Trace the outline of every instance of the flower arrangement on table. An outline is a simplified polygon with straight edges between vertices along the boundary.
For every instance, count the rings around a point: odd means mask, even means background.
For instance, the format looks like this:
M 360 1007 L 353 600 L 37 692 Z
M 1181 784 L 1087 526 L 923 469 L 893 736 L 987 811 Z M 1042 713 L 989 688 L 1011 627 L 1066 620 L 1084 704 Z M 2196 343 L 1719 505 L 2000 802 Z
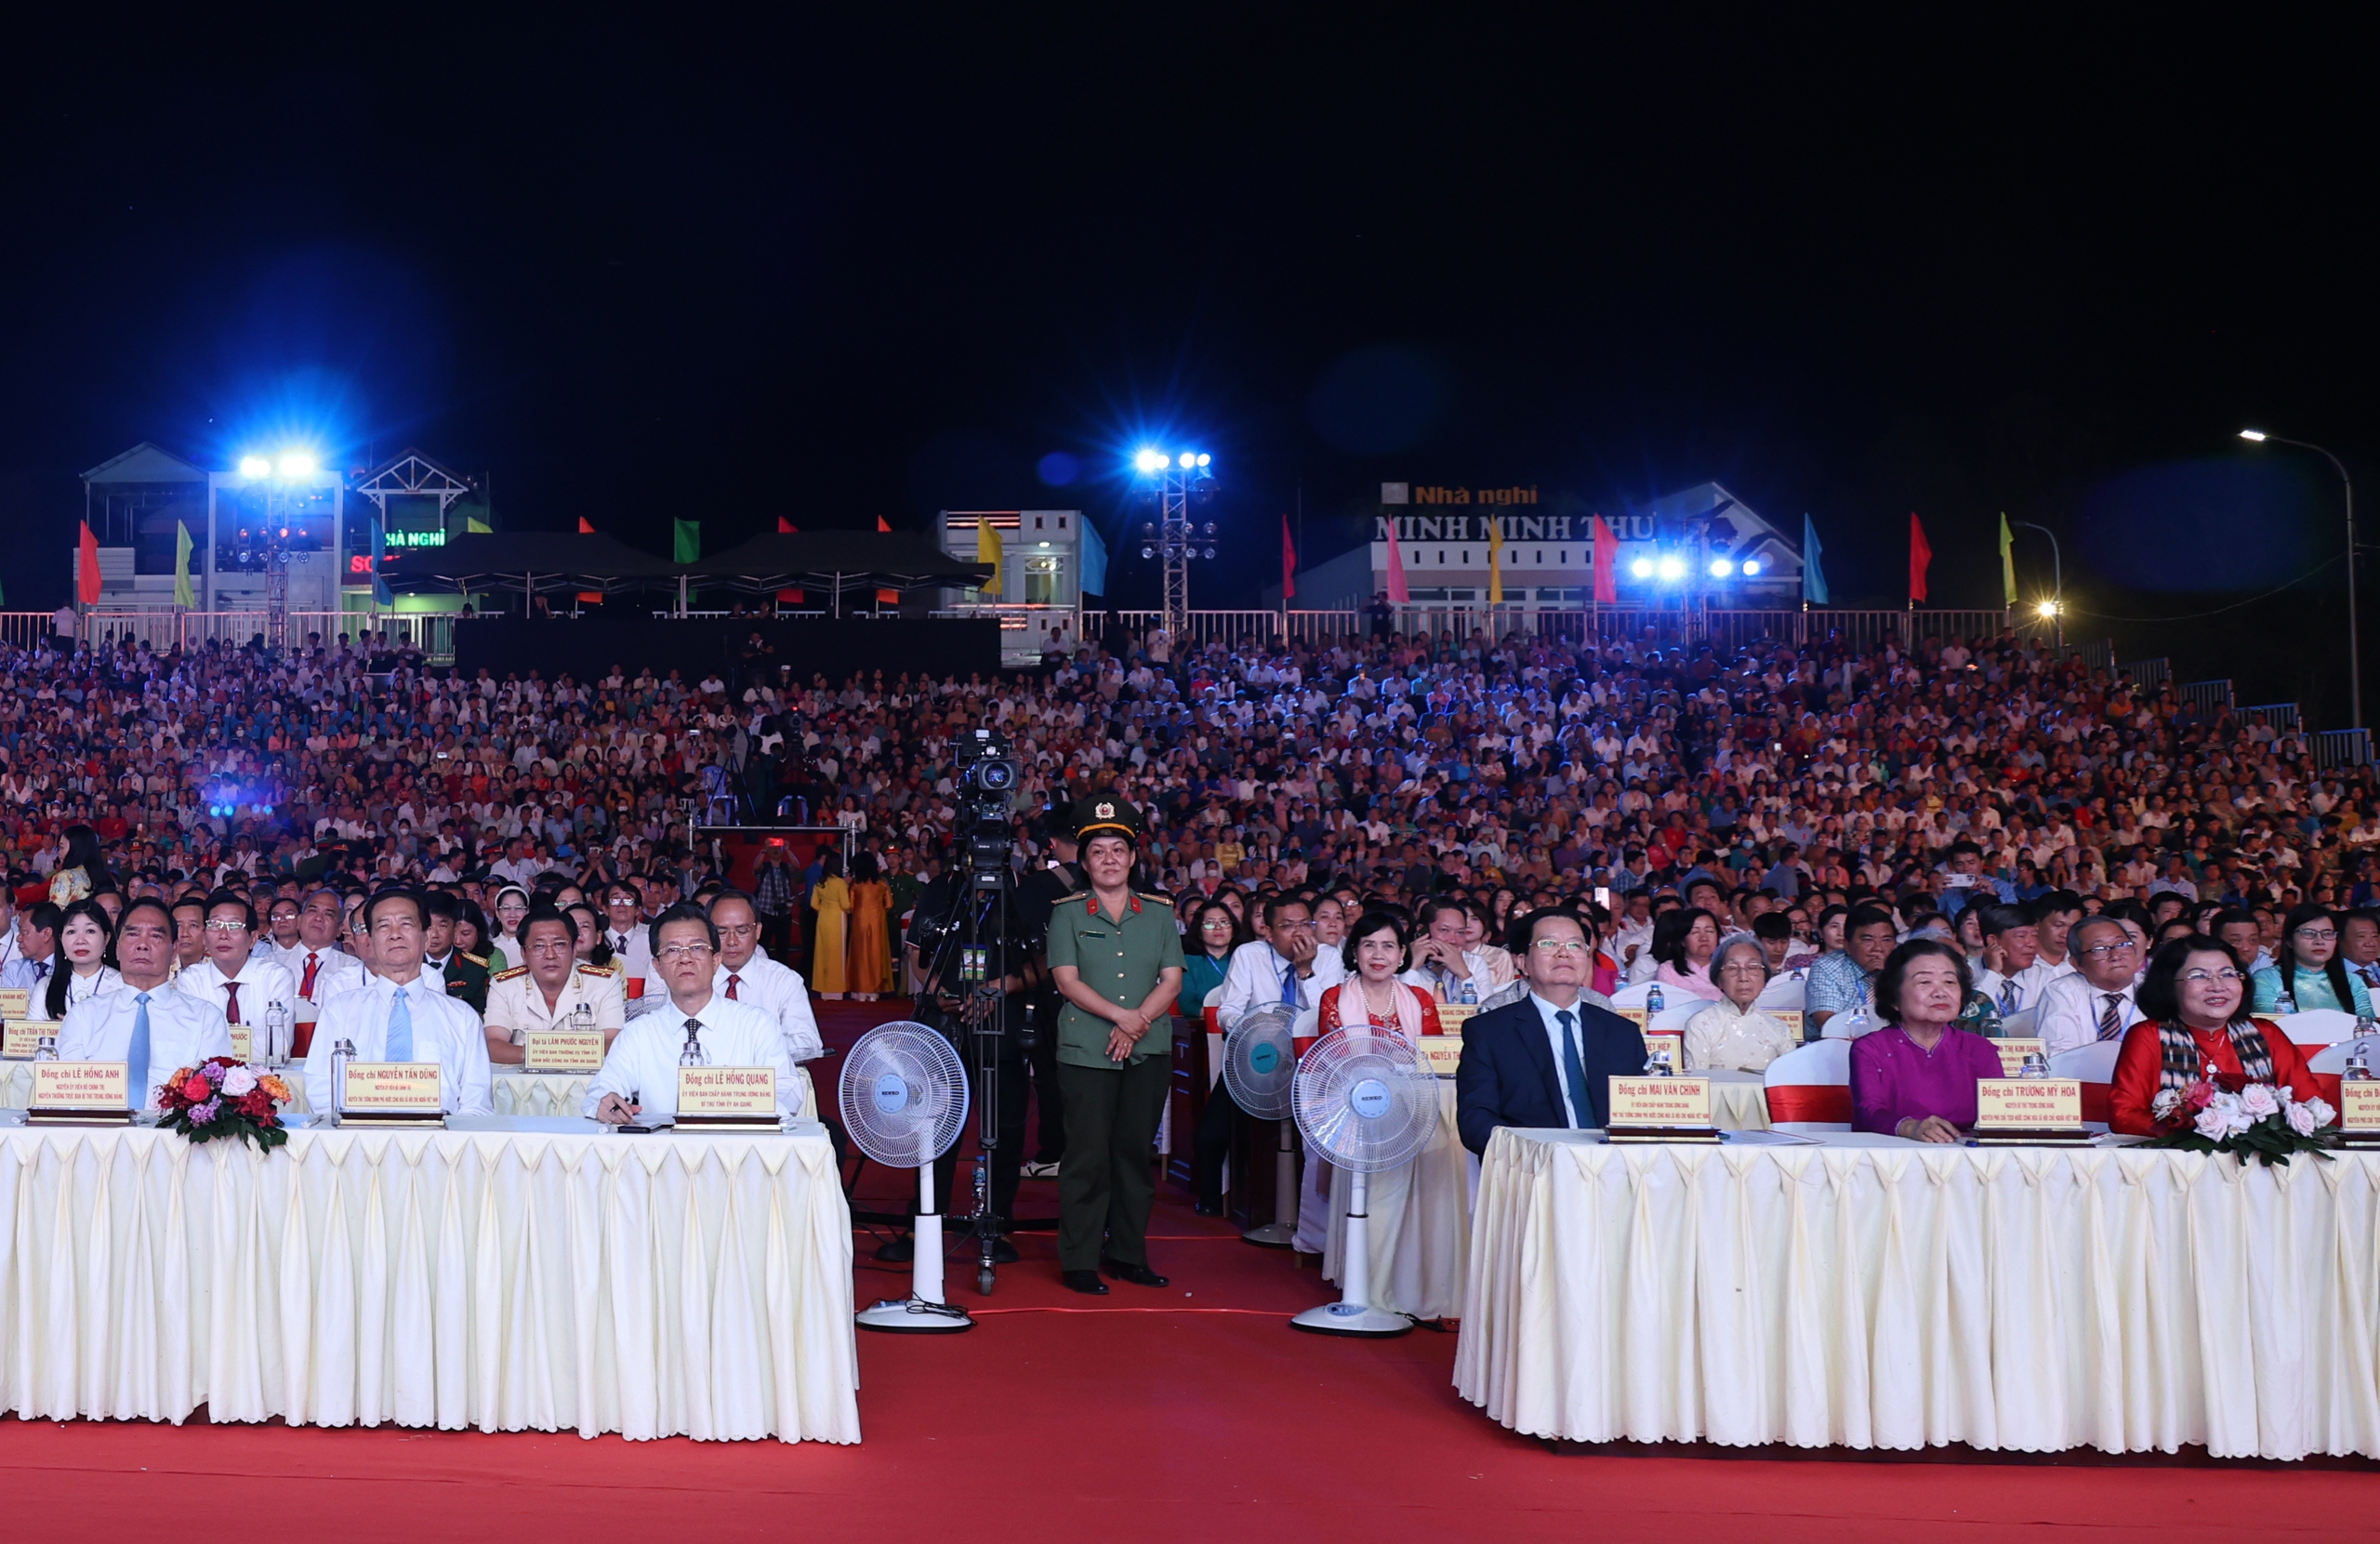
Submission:
M 2227 1077 L 2215 1082 L 2202 1078 L 2182 1089 L 2163 1088 L 2153 1100 L 2150 1113 L 2167 1129 L 2145 1145 L 2195 1151 L 2229 1153 L 2242 1159 L 2259 1158 L 2268 1166 L 2283 1163 L 2298 1153 L 2310 1153 L 2325 1160 L 2341 1141 L 2333 1108 L 2320 1098 L 2298 1102 L 2289 1088 Z
M 223 1139 L 247 1139 L 267 1152 L 287 1141 L 288 1133 L 279 1118 L 276 1102 L 287 1102 L 292 1092 L 283 1078 L 228 1057 L 217 1057 L 194 1068 L 179 1069 L 159 1088 L 161 1123 L 194 1142 Z

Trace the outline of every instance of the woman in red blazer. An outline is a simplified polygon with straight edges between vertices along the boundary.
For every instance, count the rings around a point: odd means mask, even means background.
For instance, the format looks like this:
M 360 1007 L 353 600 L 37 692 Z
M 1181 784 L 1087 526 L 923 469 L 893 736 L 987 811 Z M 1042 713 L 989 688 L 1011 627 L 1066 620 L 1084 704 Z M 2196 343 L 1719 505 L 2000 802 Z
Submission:
M 2213 937 L 2196 933 L 2169 940 L 2158 947 L 2135 997 L 2143 1016 L 2124 1036 L 2110 1091 L 2110 1128 L 2114 1132 L 2154 1137 L 2173 1128 L 2156 1119 L 2153 1102 L 2163 1089 L 2183 1090 L 2201 1079 L 2232 1091 L 2250 1082 L 2286 1087 L 2300 1102 L 2317 1098 L 2318 1087 L 2298 1048 L 2271 1021 L 2251 1017 L 2246 1009 L 2247 979 L 2230 947 Z

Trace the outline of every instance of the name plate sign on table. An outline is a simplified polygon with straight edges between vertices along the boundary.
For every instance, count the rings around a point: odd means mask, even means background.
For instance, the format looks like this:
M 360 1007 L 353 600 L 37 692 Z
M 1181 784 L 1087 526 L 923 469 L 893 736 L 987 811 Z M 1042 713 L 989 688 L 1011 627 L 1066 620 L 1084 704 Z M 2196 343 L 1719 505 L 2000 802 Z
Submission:
M 681 1129 L 772 1130 L 779 1128 L 774 1072 L 767 1066 L 680 1067 L 676 1123 Z
M 1974 1129 L 1977 1142 L 1985 1144 L 2080 1143 L 2089 1141 L 2082 1125 L 2080 1080 L 2060 1078 L 1977 1079 L 1977 1119 Z
M 245 1063 L 253 1061 L 253 1035 L 249 1026 L 238 1023 L 229 1025 L 231 1043 L 231 1054 L 237 1060 Z
M 7 1060 L 31 1061 L 37 1051 L 42 1035 L 55 1033 L 57 1025 L 48 1022 L 11 1020 L 0 1027 L 0 1057 Z
M 526 1035 L 523 1049 L 523 1066 L 526 1071 L 545 1073 L 592 1074 L 600 1071 L 605 1051 L 602 1031 L 530 1031 Z
M 2000 1056 L 2004 1076 L 2012 1079 L 2019 1076 L 2030 1055 L 2045 1055 L 2045 1041 L 2040 1038 L 2011 1037 L 1995 1039 L 1990 1042 Z
M 2347 1144 L 2357 1146 L 2380 1145 L 2380 1079 L 2342 1079 L 2340 1086 L 2339 1123 Z
M 20 988 L 0 988 L 0 1020 L 21 1020 L 29 1017 L 31 1005 L 31 989 Z
M 1716 1142 L 1719 1137 L 1712 1120 L 1710 1081 L 1704 1077 L 1673 1076 L 1623 1077 L 1610 1077 L 1606 1133 L 1610 1141 Z
M 1423 1069 L 1444 1079 L 1457 1076 L 1462 1049 L 1462 1041 L 1458 1035 L 1421 1036 L 1417 1042 Z
M 1460 1036 L 1464 1024 L 1480 1010 L 1477 1004 L 1438 1003 L 1435 1007 L 1442 1032 L 1447 1036 Z
M 35 1062 L 27 1119 L 32 1123 L 87 1120 L 95 1116 L 120 1119 L 129 1116 L 130 1085 L 127 1063 L 120 1062 Z
M 1627 1020 L 1641 1032 L 1646 1028 L 1649 1022 L 1651 1015 L 1647 1009 L 1640 1007 L 1634 1008 L 1620 1008 L 1616 1010 L 1621 1017 Z
M 340 1119 L 390 1124 L 432 1124 L 443 1120 L 441 1069 L 437 1062 L 350 1062 L 346 1065 Z

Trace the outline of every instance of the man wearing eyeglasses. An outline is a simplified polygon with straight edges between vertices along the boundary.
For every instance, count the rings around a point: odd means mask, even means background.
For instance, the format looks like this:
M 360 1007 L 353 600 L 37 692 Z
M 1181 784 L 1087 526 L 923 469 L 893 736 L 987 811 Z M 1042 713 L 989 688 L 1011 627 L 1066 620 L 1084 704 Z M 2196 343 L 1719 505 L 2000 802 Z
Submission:
M 2110 917 L 2093 917 L 2077 923 L 2069 933 L 2069 951 L 2077 971 L 2056 979 L 2043 992 L 2035 1028 L 2051 1056 L 2100 1041 L 2121 1043 L 2124 1031 L 2143 1016 L 2135 1000 L 2135 977 L 2142 962 L 2137 943 L 2121 923 Z
M 1606 1120 L 1609 1077 L 1640 1076 L 1646 1057 L 1642 1035 L 1626 1018 L 1583 999 L 1593 964 L 1588 931 L 1575 913 L 1557 908 L 1532 912 L 1514 926 L 1510 944 L 1530 986 L 1527 998 L 1474 1016 L 1463 1025 L 1463 1052 L 1457 1075 L 1458 1125 L 1462 1143 L 1474 1154 L 1483 1154 L 1496 1128 L 1599 1129 Z
M 207 1001 L 221 1010 L 229 1023 L 254 1026 L 266 1023 L 268 1005 L 280 1004 L 286 1023 L 293 1023 L 298 996 L 294 980 L 281 964 L 254 956 L 255 915 L 249 901 L 227 889 L 206 898 L 202 930 L 205 957 L 181 970 L 173 983 L 177 989 Z M 261 1040 L 255 1044 L 258 1054 L 264 1052 Z

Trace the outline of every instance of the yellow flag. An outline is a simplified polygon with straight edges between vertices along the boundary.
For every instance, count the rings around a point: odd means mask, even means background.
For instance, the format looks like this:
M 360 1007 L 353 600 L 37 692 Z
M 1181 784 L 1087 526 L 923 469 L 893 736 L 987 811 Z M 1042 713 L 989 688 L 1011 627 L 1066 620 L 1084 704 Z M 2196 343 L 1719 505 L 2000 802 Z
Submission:
M 2004 603 L 2013 607 L 2016 599 L 2016 587 L 2013 563 L 2013 538 L 2008 521 L 2003 511 L 2000 516 L 1999 534 L 1999 549 L 2003 569 Z
M 988 515 L 978 515 L 977 562 L 990 566 L 993 572 L 981 592 L 996 600 L 1005 592 L 1001 570 L 1001 544 L 998 534 L 991 526 Z
M 185 522 L 177 521 L 175 583 L 175 605 L 184 609 L 196 609 L 196 601 L 191 571 L 191 559 L 195 545 Z
M 1501 552 L 1503 542 L 1497 518 L 1492 516 L 1486 517 L 1488 524 L 1489 584 L 1489 604 L 1500 605 L 1505 600 L 1501 572 Z

